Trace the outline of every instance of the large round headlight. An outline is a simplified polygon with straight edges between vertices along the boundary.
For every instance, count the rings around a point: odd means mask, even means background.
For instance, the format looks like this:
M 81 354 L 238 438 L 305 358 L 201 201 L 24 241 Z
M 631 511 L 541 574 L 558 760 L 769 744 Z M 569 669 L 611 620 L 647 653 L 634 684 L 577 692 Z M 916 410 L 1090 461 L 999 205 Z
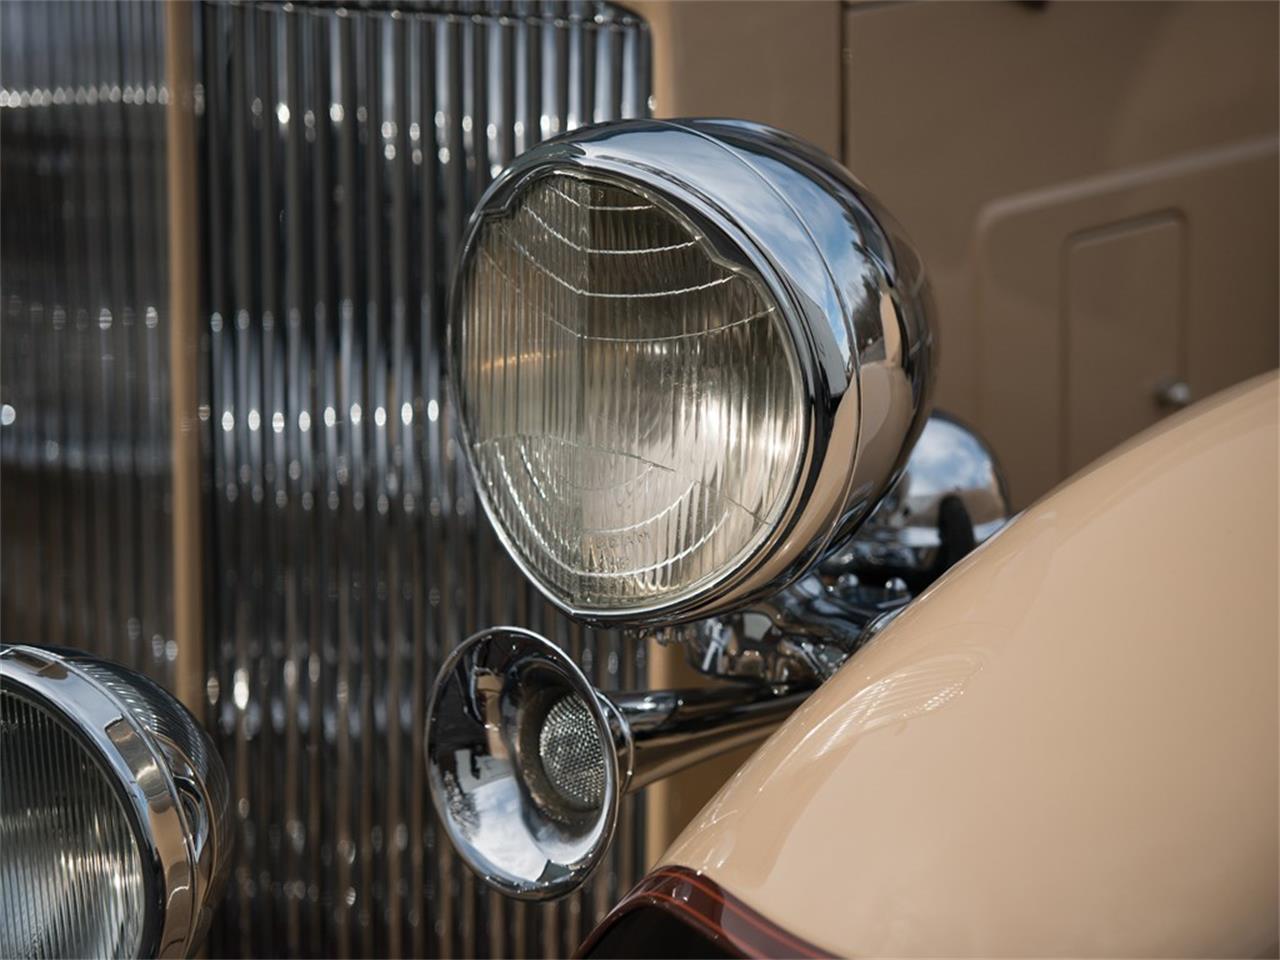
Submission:
M 198 947 L 225 878 L 228 861 L 228 793 L 225 773 L 205 733 L 179 703 L 153 683 L 116 665 L 80 654 L 27 647 L 0 647 L 0 926 L 0 957 L 82 956 L 87 957 L 187 956 Z
M 497 179 L 480 204 L 467 238 L 452 307 L 452 355 L 465 443 L 482 502 L 505 544 L 532 580 L 562 609 L 587 620 L 645 622 L 702 616 L 781 586 L 865 516 L 900 467 L 926 411 L 930 342 L 923 280 L 915 256 L 840 167 L 778 132 L 742 123 L 637 121 L 582 131 L 532 150 Z
M 801 372 L 782 310 L 755 269 L 720 256 L 691 222 L 663 198 L 597 175 L 550 172 L 531 181 L 506 212 L 482 222 L 464 282 L 459 367 L 472 456 L 494 515 L 535 577 L 559 597 L 587 609 L 628 608 L 678 600 L 742 562 L 773 529 L 785 509 L 800 467 L 807 418 Z

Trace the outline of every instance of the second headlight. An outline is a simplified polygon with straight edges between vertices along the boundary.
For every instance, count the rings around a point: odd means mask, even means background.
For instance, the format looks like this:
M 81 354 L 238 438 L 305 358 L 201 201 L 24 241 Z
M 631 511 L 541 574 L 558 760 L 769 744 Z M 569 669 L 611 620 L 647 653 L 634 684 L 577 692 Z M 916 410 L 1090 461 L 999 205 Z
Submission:
M 778 132 L 746 124 L 700 121 L 687 123 L 635 122 L 584 131 L 535 149 L 507 170 L 484 197 L 467 237 L 452 308 L 451 349 L 465 444 L 483 504 L 505 545 L 544 594 L 573 615 L 592 621 L 646 623 L 702 616 L 776 588 L 813 561 L 841 531 L 857 525 L 899 469 L 925 411 L 930 348 L 923 282 L 915 259 L 840 168 Z

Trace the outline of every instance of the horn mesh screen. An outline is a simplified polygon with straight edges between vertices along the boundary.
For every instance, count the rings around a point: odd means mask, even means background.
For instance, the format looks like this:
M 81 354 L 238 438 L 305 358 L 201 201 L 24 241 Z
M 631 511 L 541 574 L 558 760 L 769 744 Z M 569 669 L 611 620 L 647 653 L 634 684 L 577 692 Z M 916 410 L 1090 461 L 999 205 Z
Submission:
M 121 801 L 97 761 L 56 715 L 9 683 L 0 688 L 0 957 L 131 957 L 139 955 L 145 919 L 145 881 L 135 835 Z
M 548 782 L 574 809 L 587 810 L 598 809 L 603 801 L 606 780 L 605 771 L 605 756 L 599 732 L 588 708 L 577 695 L 571 694 L 560 698 L 549 710 L 539 733 L 539 754 Z

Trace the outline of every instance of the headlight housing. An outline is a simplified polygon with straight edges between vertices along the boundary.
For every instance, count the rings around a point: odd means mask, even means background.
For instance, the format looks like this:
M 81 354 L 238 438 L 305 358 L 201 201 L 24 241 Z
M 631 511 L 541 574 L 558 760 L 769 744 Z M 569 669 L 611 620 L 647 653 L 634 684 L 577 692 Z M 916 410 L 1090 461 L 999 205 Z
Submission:
M 228 788 L 224 770 L 205 732 L 175 699 L 152 682 L 113 663 L 74 652 L 11 645 L 0 649 L 0 850 L 0 956 L 188 956 L 198 947 L 224 882 L 229 860 Z
M 899 470 L 926 413 L 933 352 L 925 285 L 918 260 L 895 228 L 842 169 L 804 144 L 767 127 L 730 121 L 633 121 L 586 129 L 533 149 L 504 172 L 482 199 L 466 238 L 451 309 L 451 352 L 464 442 L 482 503 L 508 550 L 543 593 L 570 614 L 591 622 L 659 623 L 705 616 L 777 590 L 864 519 Z

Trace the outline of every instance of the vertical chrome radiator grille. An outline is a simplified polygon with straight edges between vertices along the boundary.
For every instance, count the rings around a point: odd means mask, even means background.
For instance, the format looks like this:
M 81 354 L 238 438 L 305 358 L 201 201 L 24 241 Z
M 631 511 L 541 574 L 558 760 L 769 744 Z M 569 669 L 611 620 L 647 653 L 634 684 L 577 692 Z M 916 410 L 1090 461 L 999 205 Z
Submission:
M 169 338 L 165 162 L 164 9 L 148 2 L 0 4 L 0 540 L 0 635 L 5 641 L 89 647 L 168 682 L 177 651 L 172 638 L 168 360 Z
M 208 327 L 207 691 L 211 722 L 231 773 L 241 841 L 229 896 L 210 947 L 216 955 L 568 955 L 597 916 L 636 878 L 642 841 L 639 816 L 629 807 L 612 860 L 583 894 L 546 908 L 510 902 L 488 892 L 456 861 L 435 824 L 423 775 L 425 697 L 440 659 L 455 642 L 484 626 L 514 622 L 544 631 L 570 648 L 605 689 L 637 686 L 643 675 L 642 649 L 612 634 L 586 632 L 553 614 L 508 562 L 477 509 L 457 444 L 443 361 L 445 295 L 465 218 L 491 176 L 523 148 L 579 123 L 646 113 L 648 38 L 644 24 L 603 4 L 487 3 L 449 6 L 205 5 L 199 14 L 204 262 Z

